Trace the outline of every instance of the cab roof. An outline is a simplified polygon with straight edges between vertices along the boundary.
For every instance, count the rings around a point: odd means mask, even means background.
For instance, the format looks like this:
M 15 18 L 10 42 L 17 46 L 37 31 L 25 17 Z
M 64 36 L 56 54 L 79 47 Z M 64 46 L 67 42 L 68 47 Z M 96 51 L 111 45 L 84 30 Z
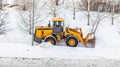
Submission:
M 59 17 L 59 18 L 54 17 L 53 19 L 52 17 L 52 21 L 55 22 L 64 22 L 64 19 Z

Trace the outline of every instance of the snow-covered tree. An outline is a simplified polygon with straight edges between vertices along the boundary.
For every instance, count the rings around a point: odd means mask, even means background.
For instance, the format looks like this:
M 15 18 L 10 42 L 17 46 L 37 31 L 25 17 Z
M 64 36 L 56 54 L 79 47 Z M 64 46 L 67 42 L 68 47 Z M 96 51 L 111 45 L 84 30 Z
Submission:
M 48 0 L 50 1 L 46 0 L 48 1 L 44 1 L 45 7 L 44 5 L 44 9 L 46 13 L 46 14 L 50 16 L 51 15 L 53 17 L 57 17 L 58 15 L 57 11 L 62 8 L 65 8 L 61 6 L 63 6 L 63 3 L 61 1 L 57 0 Z
M 66 5 L 66 9 L 70 9 L 72 11 L 73 15 L 73 19 L 76 19 L 75 15 L 76 17 L 76 12 L 78 8 L 78 6 L 77 8 L 78 2 L 77 4 L 78 0 L 69 0 L 71 1 L 66 1 L 68 2 L 64 5 Z
M 33 6 L 34 8 L 34 12 L 35 10 L 34 15 L 34 21 L 35 19 L 34 25 L 36 23 L 39 18 L 40 20 L 41 14 L 41 9 L 44 8 L 44 4 L 40 4 L 39 6 L 40 1 L 41 2 L 43 1 L 35 0 L 34 1 L 34 7 L 33 4 L 31 2 L 33 1 L 30 2 L 29 0 L 29 5 L 28 10 L 24 11 L 19 11 L 18 20 L 21 22 L 18 22 L 19 24 L 20 29 L 24 32 L 31 34 L 32 34 L 32 23 L 33 15 L 32 17 L 33 11 Z
M 29 12 L 22 11 L 25 13 L 19 12 L 19 13 L 17 17 L 18 19 L 18 23 L 20 30 L 26 33 L 31 34 L 31 30 L 30 26 L 31 28 L 31 23 L 29 21 Z M 21 13 L 22 13 L 22 14 L 21 15 Z
M 92 24 L 92 28 L 91 32 L 93 32 L 95 34 L 98 28 L 98 27 L 102 20 L 106 19 L 107 17 L 108 19 L 108 15 L 107 14 L 103 14 L 98 11 L 98 12 L 93 13 L 93 17 L 91 19 L 93 23 Z
M 32 6 L 31 2 L 32 4 L 32 0 L 15 0 L 15 2 L 14 0 L 15 4 L 20 6 L 24 9 L 22 10 L 29 10 L 30 8 L 30 6 Z

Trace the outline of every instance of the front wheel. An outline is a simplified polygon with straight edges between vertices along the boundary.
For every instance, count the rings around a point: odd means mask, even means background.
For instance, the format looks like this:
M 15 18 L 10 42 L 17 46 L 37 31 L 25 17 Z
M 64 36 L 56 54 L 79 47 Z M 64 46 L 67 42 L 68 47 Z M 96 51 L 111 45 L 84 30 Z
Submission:
M 51 36 L 49 36 L 45 38 L 44 41 L 45 42 L 49 42 L 54 45 L 56 45 L 57 41 L 55 37 Z
M 78 39 L 76 37 L 72 36 L 68 36 L 66 39 L 66 45 L 72 47 L 76 47 L 78 44 Z

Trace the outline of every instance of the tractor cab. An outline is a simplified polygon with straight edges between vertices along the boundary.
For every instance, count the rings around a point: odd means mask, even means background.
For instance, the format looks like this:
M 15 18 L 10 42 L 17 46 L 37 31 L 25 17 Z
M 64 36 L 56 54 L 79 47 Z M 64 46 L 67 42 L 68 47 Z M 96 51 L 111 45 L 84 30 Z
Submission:
M 62 18 L 52 18 L 53 26 L 53 33 L 56 34 L 61 34 L 61 32 L 63 32 L 64 23 L 64 19 Z

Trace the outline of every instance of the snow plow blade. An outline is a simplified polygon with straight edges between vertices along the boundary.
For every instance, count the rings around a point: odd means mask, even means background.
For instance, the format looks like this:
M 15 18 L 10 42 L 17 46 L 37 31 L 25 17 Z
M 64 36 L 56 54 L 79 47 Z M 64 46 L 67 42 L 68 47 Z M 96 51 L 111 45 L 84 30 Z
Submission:
M 95 48 L 95 36 L 93 39 L 89 39 L 86 45 L 86 47 L 91 48 Z

